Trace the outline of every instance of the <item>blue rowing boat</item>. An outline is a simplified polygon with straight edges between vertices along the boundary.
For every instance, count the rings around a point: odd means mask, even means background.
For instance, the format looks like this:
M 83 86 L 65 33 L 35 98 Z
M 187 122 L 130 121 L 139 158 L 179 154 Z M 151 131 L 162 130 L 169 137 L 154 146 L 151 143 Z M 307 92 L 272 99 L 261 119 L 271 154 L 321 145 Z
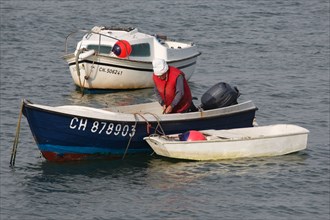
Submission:
M 171 134 L 184 132 L 188 130 L 225 129 L 252 127 L 257 108 L 252 101 L 248 101 L 230 106 L 206 110 L 200 109 L 196 112 L 180 114 L 162 114 L 162 107 L 156 102 L 106 108 L 103 109 L 76 105 L 67 105 L 55 107 L 37 104 L 34 104 L 27 100 L 23 100 L 23 115 L 26 117 L 32 133 L 37 145 L 43 156 L 49 161 L 65 161 L 91 159 L 106 158 L 120 158 L 134 154 L 142 154 L 151 153 L 153 149 L 142 139 L 151 134 L 156 133 Z

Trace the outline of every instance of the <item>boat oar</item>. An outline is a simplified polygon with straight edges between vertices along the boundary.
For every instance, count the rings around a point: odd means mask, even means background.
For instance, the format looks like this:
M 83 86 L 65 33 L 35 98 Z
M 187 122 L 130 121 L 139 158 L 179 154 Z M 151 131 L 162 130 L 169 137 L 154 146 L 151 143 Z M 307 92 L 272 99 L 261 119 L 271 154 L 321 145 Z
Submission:
M 16 129 L 16 133 L 12 149 L 12 152 L 10 162 L 10 166 L 13 167 L 15 165 L 15 161 L 16 157 L 17 149 L 19 139 L 20 127 L 22 115 L 23 109 L 23 102 L 22 100 L 21 105 L 18 121 Z

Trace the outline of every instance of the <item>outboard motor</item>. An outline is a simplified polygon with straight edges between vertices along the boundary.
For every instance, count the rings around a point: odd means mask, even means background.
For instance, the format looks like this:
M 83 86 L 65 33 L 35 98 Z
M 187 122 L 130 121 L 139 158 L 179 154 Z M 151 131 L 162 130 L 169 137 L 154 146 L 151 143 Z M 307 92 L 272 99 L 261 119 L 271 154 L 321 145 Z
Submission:
M 224 107 L 232 105 L 237 104 L 237 99 L 240 95 L 239 90 L 235 87 L 230 86 L 229 84 L 224 82 L 220 82 L 211 87 L 210 89 L 205 92 L 201 98 L 201 103 L 200 108 L 207 110 Z

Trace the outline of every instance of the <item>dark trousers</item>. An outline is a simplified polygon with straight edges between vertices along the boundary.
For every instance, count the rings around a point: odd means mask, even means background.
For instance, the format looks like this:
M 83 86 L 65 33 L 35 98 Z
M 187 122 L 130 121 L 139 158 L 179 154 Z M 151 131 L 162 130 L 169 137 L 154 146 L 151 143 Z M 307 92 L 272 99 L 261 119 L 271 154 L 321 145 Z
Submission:
M 197 110 L 199 109 L 195 106 L 193 102 L 191 102 L 191 104 L 189 108 L 183 112 L 181 113 L 186 113 L 199 111 Z

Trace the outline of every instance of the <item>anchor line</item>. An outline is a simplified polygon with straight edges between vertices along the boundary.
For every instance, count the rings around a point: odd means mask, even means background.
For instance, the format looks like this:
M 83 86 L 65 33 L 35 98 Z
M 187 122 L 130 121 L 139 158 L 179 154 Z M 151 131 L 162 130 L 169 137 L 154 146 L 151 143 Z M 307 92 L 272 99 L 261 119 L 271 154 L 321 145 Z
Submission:
M 18 143 L 19 139 L 20 127 L 21 121 L 23 110 L 23 102 L 22 100 L 21 105 L 18 121 L 16 129 L 16 133 L 12 149 L 11 157 L 10 162 L 10 166 L 13 167 L 14 167 L 16 158 Z

